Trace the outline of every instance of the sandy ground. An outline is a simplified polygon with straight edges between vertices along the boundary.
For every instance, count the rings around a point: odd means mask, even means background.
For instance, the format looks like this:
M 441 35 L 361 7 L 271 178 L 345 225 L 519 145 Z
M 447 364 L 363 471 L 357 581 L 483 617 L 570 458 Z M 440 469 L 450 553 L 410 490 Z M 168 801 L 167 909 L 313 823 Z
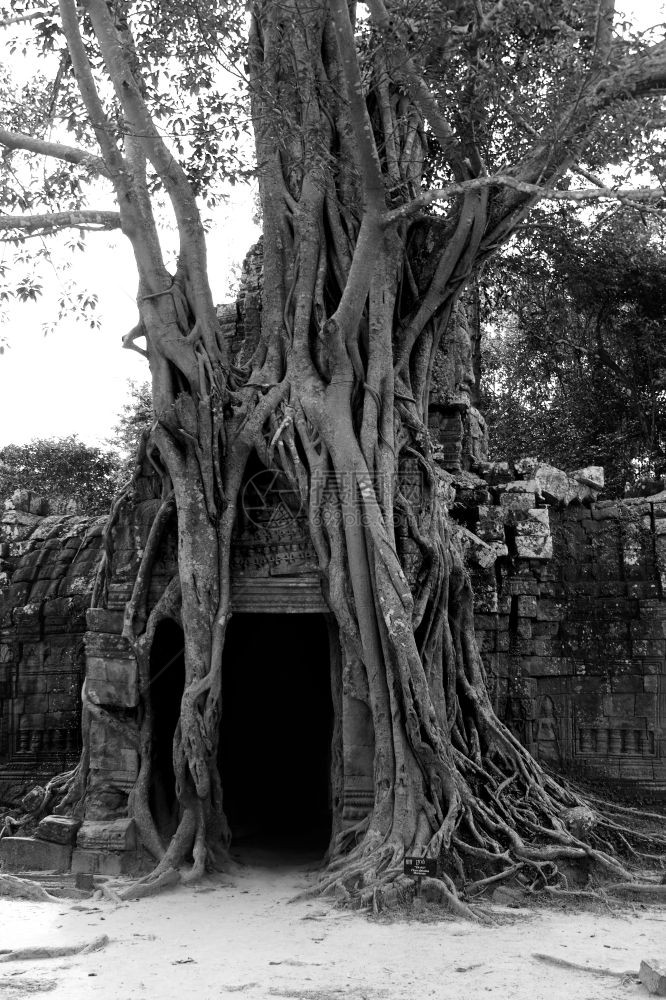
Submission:
M 163 893 L 159 896 L 117 906 L 108 902 L 46 903 L 0 900 L 0 948 L 84 944 L 105 933 L 111 941 L 102 951 L 86 955 L 0 964 L 0 1000 L 46 993 L 54 1000 L 127 1000 L 144 997 L 154 1000 L 220 1000 L 237 995 L 245 1000 L 288 997 L 312 1000 L 417 1000 L 428 997 L 476 1000 L 487 993 L 513 1000 L 607 1000 L 649 996 L 638 982 L 542 964 L 533 953 L 545 953 L 565 960 L 617 971 L 638 970 L 642 957 L 666 958 L 666 908 L 636 908 L 620 914 L 497 909 L 503 921 L 491 928 L 459 921 L 375 920 L 320 899 L 289 902 L 313 877 L 304 867 L 270 864 L 264 860 L 222 881 Z

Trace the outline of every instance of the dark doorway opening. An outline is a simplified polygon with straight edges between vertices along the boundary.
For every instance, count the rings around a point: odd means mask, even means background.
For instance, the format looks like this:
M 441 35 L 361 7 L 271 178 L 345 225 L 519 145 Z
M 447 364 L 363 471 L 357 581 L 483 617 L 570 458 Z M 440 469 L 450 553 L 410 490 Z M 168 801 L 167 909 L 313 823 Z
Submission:
M 331 803 L 330 778 L 333 713 L 331 693 L 329 636 L 326 620 L 322 614 L 236 614 L 231 620 L 226 637 L 223 666 L 223 697 L 220 742 L 220 767 L 224 792 L 224 808 L 231 827 L 234 846 L 324 855 L 331 833 Z
M 183 631 L 174 621 L 167 619 L 158 624 L 152 644 L 150 658 L 150 683 L 149 698 L 152 715 L 152 737 L 150 807 L 161 837 L 168 841 L 177 828 L 178 812 L 173 764 L 173 738 L 179 717 L 185 678 L 184 647 Z

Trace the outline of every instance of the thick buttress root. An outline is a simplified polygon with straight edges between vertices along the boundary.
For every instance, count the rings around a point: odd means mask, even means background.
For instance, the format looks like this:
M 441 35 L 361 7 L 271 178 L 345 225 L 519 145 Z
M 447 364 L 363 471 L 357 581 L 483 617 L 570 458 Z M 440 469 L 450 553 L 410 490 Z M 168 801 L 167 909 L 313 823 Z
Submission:
M 455 654 L 455 710 L 450 733 L 452 752 L 449 780 L 439 784 L 440 800 L 435 799 L 427 781 L 414 782 L 414 811 L 421 811 L 413 841 L 406 842 L 403 828 L 389 822 L 382 828 L 375 811 L 365 822 L 352 851 L 344 851 L 355 834 L 343 830 L 331 853 L 331 860 L 316 889 L 354 904 L 380 908 L 413 893 L 413 884 L 402 875 L 405 852 L 438 858 L 438 878 L 428 880 L 428 895 L 455 914 L 470 919 L 483 918 L 475 902 L 501 884 L 512 883 L 526 894 L 549 893 L 573 894 L 568 883 L 573 869 L 585 870 L 591 887 L 608 884 L 608 892 L 618 897 L 659 899 L 665 894 L 656 874 L 645 876 L 645 868 L 661 872 L 666 864 L 666 838 L 663 834 L 630 829 L 609 804 L 597 803 L 592 807 L 574 787 L 545 772 L 497 718 L 489 701 L 482 664 L 473 638 L 472 593 L 457 553 L 453 553 L 450 565 L 448 639 Z M 444 816 L 439 826 L 431 821 L 434 815 Z M 450 799 L 442 789 L 453 790 Z M 584 894 L 596 897 L 594 888 Z

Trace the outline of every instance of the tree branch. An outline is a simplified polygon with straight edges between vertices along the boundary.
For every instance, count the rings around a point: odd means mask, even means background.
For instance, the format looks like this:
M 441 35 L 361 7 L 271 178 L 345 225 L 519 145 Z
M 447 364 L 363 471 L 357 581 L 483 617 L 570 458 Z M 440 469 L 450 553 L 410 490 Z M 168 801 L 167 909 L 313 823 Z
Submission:
M 74 72 L 82 99 L 92 125 L 117 196 L 121 216 L 123 232 L 131 241 L 142 281 L 151 293 L 162 290 L 172 281 L 166 271 L 154 219 L 136 192 L 136 183 L 114 136 L 114 131 L 104 109 L 93 74 L 81 33 L 78 13 L 75 0 L 58 0 L 64 32 Z
M 373 207 L 375 211 L 380 212 L 385 208 L 384 182 L 371 124 L 363 91 L 363 86 L 357 56 L 353 30 L 350 19 L 347 0 L 332 0 L 331 7 L 338 42 L 342 72 L 345 81 L 350 110 L 351 121 L 357 143 L 365 196 L 369 206 Z
M 13 25 L 30 21 L 45 16 L 49 12 L 45 11 L 34 11 L 34 12 L 22 15 L 11 17 L 0 21 L 0 29 L 8 27 Z
M 458 173 L 458 165 L 464 156 L 459 141 L 443 115 L 436 100 L 422 76 L 399 35 L 383 0 L 366 0 L 374 24 L 385 38 L 390 38 L 399 53 L 399 70 L 405 77 L 409 93 L 412 100 L 424 119 L 428 121 L 433 132 L 447 159 Z
M 80 165 L 101 176 L 109 177 L 109 172 L 103 160 L 94 154 L 87 151 L 59 143 L 44 140 L 18 132 L 13 132 L 0 128 L 0 145 L 12 150 L 22 150 L 62 160 L 73 164 Z
M 659 42 L 641 54 L 617 59 L 615 70 L 608 75 L 606 68 L 614 52 L 611 45 L 612 37 L 614 0 L 599 0 L 595 22 L 595 53 L 593 64 L 597 71 L 588 81 L 572 103 L 564 108 L 556 124 L 548 128 L 547 135 L 542 135 L 531 150 L 513 169 L 516 177 L 528 182 L 554 182 L 580 155 L 585 146 L 593 122 L 598 119 L 602 112 L 621 102 L 666 91 L 666 41 Z M 506 218 L 516 212 L 520 213 L 525 199 L 520 197 L 521 191 L 516 187 L 514 196 L 499 207 L 499 218 Z
M 458 183 L 453 183 L 441 189 L 433 189 L 424 193 L 406 204 L 384 214 L 383 225 L 388 226 L 410 217 L 436 202 L 449 200 L 473 190 L 496 186 L 509 188 L 523 194 L 544 200 L 559 201 L 589 202 L 603 200 L 614 200 L 629 203 L 654 204 L 658 202 L 664 202 L 662 207 L 666 210 L 666 191 L 662 188 L 639 187 L 635 188 L 619 188 L 599 187 L 587 189 L 576 189 L 562 190 L 524 181 L 512 176 L 500 174 L 476 178 Z
M 181 165 L 166 144 L 157 129 L 136 79 L 117 26 L 105 0 L 84 0 L 83 6 L 90 17 L 106 68 L 126 118 L 133 142 L 139 144 L 163 182 L 172 205 L 178 228 L 180 244 L 179 255 L 180 264 L 184 265 L 192 295 L 193 311 L 202 324 L 202 338 L 211 359 L 222 360 L 223 354 L 216 337 L 217 322 L 215 309 L 207 277 L 207 255 L 205 234 L 196 200 L 186 174 Z M 127 27 L 125 43 L 132 38 Z
M 81 95 L 107 167 L 118 188 L 124 173 L 124 163 L 122 155 L 113 137 L 113 131 L 99 96 L 81 34 L 75 0 L 59 0 L 59 4 L 63 28 L 74 72 Z
M 39 231 L 47 232 L 69 228 L 91 229 L 98 230 L 113 230 L 121 227 L 120 213 L 111 211 L 78 210 L 48 213 L 29 216 L 13 216 L 0 214 L 0 231 L 18 230 L 27 233 L 33 233 Z

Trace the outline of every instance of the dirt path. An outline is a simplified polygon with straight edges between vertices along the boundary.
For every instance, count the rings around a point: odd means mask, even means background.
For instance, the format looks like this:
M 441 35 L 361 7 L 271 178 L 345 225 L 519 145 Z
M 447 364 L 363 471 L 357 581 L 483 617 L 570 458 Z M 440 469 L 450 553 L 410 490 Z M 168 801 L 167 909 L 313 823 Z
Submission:
M 84 943 L 106 933 L 111 941 L 101 952 L 65 958 L 0 964 L 0 1000 L 10 1000 L 45 992 L 55 1000 L 127 1000 L 144 997 L 154 1000 L 224 1000 L 237 995 L 245 1000 L 289 997 L 301 1000 L 454 1000 L 477 1000 L 488 992 L 506 1000 L 610 1000 L 649 996 L 640 984 L 539 963 L 532 954 L 543 951 L 564 960 L 621 971 L 638 968 L 642 957 L 666 957 L 666 908 L 639 909 L 619 916 L 547 911 L 502 910 L 511 921 L 489 929 L 462 922 L 375 921 L 320 900 L 288 902 L 311 879 L 305 868 L 266 866 L 248 868 L 227 879 L 120 906 L 105 902 L 50 904 L 0 900 L 0 948 Z

